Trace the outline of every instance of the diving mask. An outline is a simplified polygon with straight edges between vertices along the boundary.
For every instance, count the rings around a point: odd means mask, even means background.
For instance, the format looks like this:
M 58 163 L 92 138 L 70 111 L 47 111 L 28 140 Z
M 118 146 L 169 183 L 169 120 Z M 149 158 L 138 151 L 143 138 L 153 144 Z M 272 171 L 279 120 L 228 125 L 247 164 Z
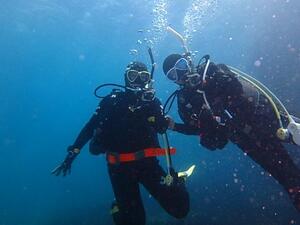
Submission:
M 128 81 L 132 83 L 136 81 L 139 76 L 140 81 L 143 83 L 148 83 L 151 79 L 151 74 L 147 71 L 128 70 L 126 73 L 127 79 Z
M 186 58 L 180 58 L 180 59 L 176 61 L 175 65 L 166 73 L 166 75 L 170 80 L 175 81 L 175 82 L 180 80 L 180 76 L 184 75 L 185 74 L 191 70 L 189 63 Z

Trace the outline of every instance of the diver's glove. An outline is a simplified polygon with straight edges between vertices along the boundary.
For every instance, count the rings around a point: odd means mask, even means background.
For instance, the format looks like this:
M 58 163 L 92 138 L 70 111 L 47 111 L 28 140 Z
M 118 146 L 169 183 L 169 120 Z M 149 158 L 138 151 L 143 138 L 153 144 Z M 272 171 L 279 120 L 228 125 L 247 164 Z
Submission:
M 173 130 L 175 129 L 175 122 L 173 118 L 169 115 L 166 115 L 165 117 L 167 121 L 168 125 L 168 129 Z
M 72 147 L 74 146 L 69 146 L 67 150 L 68 152 L 66 157 L 64 161 L 58 166 L 53 170 L 52 171 L 51 173 L 57 176 L 58 176 L 62 173 L 63 176 L 65 176 L 71 173 L 71 167 L 72 163 L 78 154 L 79 154 L 80 150 L 77 148 Z
M 221 127 L 217 127 L 214 130 L 207 133 L 204 133 L 200 135 L 200 144 L 208 149 L 213 151 L 217 149 L 223 149 L 228 142 L 228 139 L 226 133 L 226 129 L 227 128 L 219 126 Z
M 201 130 L 202 130 L 206 133 L 211 133 L 211 131 L 215 132 L 214 131 L 218 125 L 218 123 L 214 117 L 212 111 L 209 109 L 202 109 L 200 114 L 197 117 Z

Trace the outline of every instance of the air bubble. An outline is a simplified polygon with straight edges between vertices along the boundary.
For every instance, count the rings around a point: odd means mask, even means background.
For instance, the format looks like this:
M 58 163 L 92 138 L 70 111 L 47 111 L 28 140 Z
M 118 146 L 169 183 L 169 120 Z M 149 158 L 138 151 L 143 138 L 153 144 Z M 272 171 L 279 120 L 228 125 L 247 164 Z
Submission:
M 259 60 L 257 60 L 254 62 L 254 66 L 259 67 L 261 66 L 261 61 Z
M 132 55 L 137 55 L 138 54 L 138 50 L 134 49 L 132 49 L 128 52 Z

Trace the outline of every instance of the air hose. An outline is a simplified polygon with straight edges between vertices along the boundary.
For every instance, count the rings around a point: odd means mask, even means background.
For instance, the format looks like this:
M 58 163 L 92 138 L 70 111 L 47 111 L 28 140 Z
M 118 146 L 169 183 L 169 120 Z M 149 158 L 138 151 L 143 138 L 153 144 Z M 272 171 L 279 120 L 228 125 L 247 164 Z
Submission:
M 281 101 L 264 85 L 260 82 L 254 78 L 243 72 L 231 66 L 228 66 L 232 72 L 242 79 L 251 84 L 264 94 L 264 96 L 268 99 L 271 104 L 279 123 L 280 128 L 278 129 L 276 134 L 279 139 L 283 141 L 289 138 L 289 132 L 292 136 L 293 140 L 296 144 L 300 146 L 300 124 L 296 122 L 293 118 L 289 113 Z M 288 119 L 289 124 L 288 124 L 287 128 L 284 128 L 282 123 L 281 114 L 279 110 L 283 111 L 284 114 Z

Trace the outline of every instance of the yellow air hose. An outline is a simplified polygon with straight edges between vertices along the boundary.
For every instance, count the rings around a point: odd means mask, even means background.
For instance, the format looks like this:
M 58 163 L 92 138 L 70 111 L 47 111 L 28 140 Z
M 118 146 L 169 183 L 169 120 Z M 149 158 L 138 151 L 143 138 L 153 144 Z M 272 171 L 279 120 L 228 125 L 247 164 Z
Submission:
M 274 111 L 278 120 L 280 128 L 278 129 L 276 134 L 279 139 L 284 140 L 286 139 L 288 130 L 283 127 L 283 126 L 281 118 L 281 115 L 277 106 L 276 103 L 278 104 L 286 115 L 290 124 L 293 120 L 285 107 L 279 99 L 265 86 L 257 80 L 245 73 L 233 67 L 229 66 L 228 66 L 232 72 L 242 79 L 243 79 L 251 84 L 264 94 L 264 96 L 268 99 L 271 104 Z

